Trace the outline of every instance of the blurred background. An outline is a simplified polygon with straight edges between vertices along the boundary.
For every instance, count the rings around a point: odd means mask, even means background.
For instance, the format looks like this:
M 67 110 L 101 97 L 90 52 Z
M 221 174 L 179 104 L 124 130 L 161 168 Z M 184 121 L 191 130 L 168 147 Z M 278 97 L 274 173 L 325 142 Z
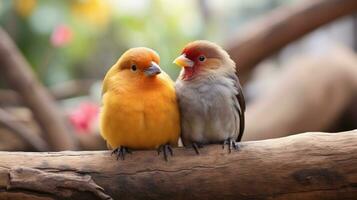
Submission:
M 125 50 L 132 47 L 145 46 L 156 50 L 161 56 L 161 66 L 175 81 L 180 69 L 171 63 L 186 43 L 198 39 L 211 40 L 223 46 L 237 63 L 238 74 L 243 84 L 247 103 L 245 140 L 257 140 L 284 136 L 309 131 L 323 131 L 336 132 L 355 129 L 357 125 L 357 59 L 355 51 L 357 47 L 357 3 L 350 0 L 319 0 L 314 2 L 299 0 L 255 0 L 247 1 L 225 0 L 183 0 L 179 1 L 159 0 L 67 0 L 63 1 L 49 0 L 0 0 L 0 25 L 2 29 L 0 36 L 0 150 L 17 151 L 39 151 L 72 149 L 81 150 L 107 149 L 105 143 L 99 136 L 98 123 L 98 115 L 100 111 L 101 82 L 106 72 Z M 12 42 L 17 46 L 13 49 Z

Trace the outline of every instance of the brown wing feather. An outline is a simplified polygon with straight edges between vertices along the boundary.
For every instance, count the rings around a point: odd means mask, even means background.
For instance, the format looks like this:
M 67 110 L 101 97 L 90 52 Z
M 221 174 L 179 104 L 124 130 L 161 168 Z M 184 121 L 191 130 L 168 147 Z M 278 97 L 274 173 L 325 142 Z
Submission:
M 245 110 L 246 108 L 245 101 L 241 85 L 240 84 L 238 80 L 236 84 L 236 86 L 238 91 L 238 95 L 237 93 L 236 98 L 238 99 L 239 105 L 241 109 L 239 110 L 238 110 L 240 121 L 240 126 L 239 134 L 237 140 L 239 143 L 241 140 L 244 132 L 245 126 Z
M 239 117 L 239 122 L 240 124 L 239 129 L 239 133 L 237 139 L 238 142 L 240 142 L 242 138 L 244 132 L 245 126 L 245 111 L 246 109 L 245 100 L 242 88 L 239 81 L 238 77 L 234 74 L 235 75 L 230 77 L 235 81 L 235 84 L 238 94 L 235 96 L 237 100 L 239 105 L 235 107 L 238 113 Z

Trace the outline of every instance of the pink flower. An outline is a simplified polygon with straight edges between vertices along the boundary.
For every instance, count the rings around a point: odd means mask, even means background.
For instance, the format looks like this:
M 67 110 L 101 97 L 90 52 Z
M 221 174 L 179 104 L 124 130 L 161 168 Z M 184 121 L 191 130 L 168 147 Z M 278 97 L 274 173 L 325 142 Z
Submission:
M 62 47 L 71 42 L 73 37 L 73 33 L 70 27 L 66 25 L 59 25 L 58 27 L 57 25 L 52 33 L 50 40 L 51 44 L 55 47 Z
M 69 114 L 69 119 L 71 123 L 74 127 L 77 132 L 80 133 L 90 133 L 92 128 L 97 121 L 97 120 L 99 113 L 99 106 L 96 104 L 89 102 L 84 102 L 79 105 L 79 107 Z

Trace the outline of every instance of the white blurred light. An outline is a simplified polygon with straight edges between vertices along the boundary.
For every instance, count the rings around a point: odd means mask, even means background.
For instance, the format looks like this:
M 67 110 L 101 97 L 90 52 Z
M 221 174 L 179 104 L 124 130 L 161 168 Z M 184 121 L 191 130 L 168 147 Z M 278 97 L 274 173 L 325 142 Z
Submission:
M 147 10 L 150 6 L 151 0 L 109 0 L 110 4 L 113 5 L 114 11 L 115 9 L 117 13 L 115 14 L 122 15 L 130 15 L 139 16 L 146 12 Z
M 62 14 L 59 10 L 54 7 L 44 5 L 38 7 L 30 18 L 29 22 L 34 31 L 41 34 L 48 34 L 52 32 L 55 26 L 62 22 L 62 18 L 63 18 Z

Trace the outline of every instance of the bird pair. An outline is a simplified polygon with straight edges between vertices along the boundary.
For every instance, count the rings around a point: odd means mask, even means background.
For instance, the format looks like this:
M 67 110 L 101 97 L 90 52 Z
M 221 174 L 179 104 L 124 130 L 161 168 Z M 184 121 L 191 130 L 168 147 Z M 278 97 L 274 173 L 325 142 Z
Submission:
M 162 151 L 165 159 L 173 152 L 171 146 L 177 146 L 180 135 L 184 145 L 193 147 L 198 155 L 198 148 L 205 144 L 222 143 L 228 145 L 229 153 L 232 148 L 238 149 L 238 143 L 242 137 L 244 129 L 244 123 L 245 101 L 236 71 L 235 63 L 231 59 L 227 52 L 212 42 L 199 40 L 189 43 L 182 51 L 181 55 L 173 61 L 183 68 L 175 84 L 170 78 L 159 66 L 160 58 L 156 52 L 148 48 L 140 47 L 131 49 L 125 52 L 106 74 L 103 84 L 102 99 L 103 105 L 101 113 L 101 134 L 110 148 L 114 149 L 113 153 L 124 160 L 126 153 L 131 153 L 130 149 L 158 149 L 159 155 Z

